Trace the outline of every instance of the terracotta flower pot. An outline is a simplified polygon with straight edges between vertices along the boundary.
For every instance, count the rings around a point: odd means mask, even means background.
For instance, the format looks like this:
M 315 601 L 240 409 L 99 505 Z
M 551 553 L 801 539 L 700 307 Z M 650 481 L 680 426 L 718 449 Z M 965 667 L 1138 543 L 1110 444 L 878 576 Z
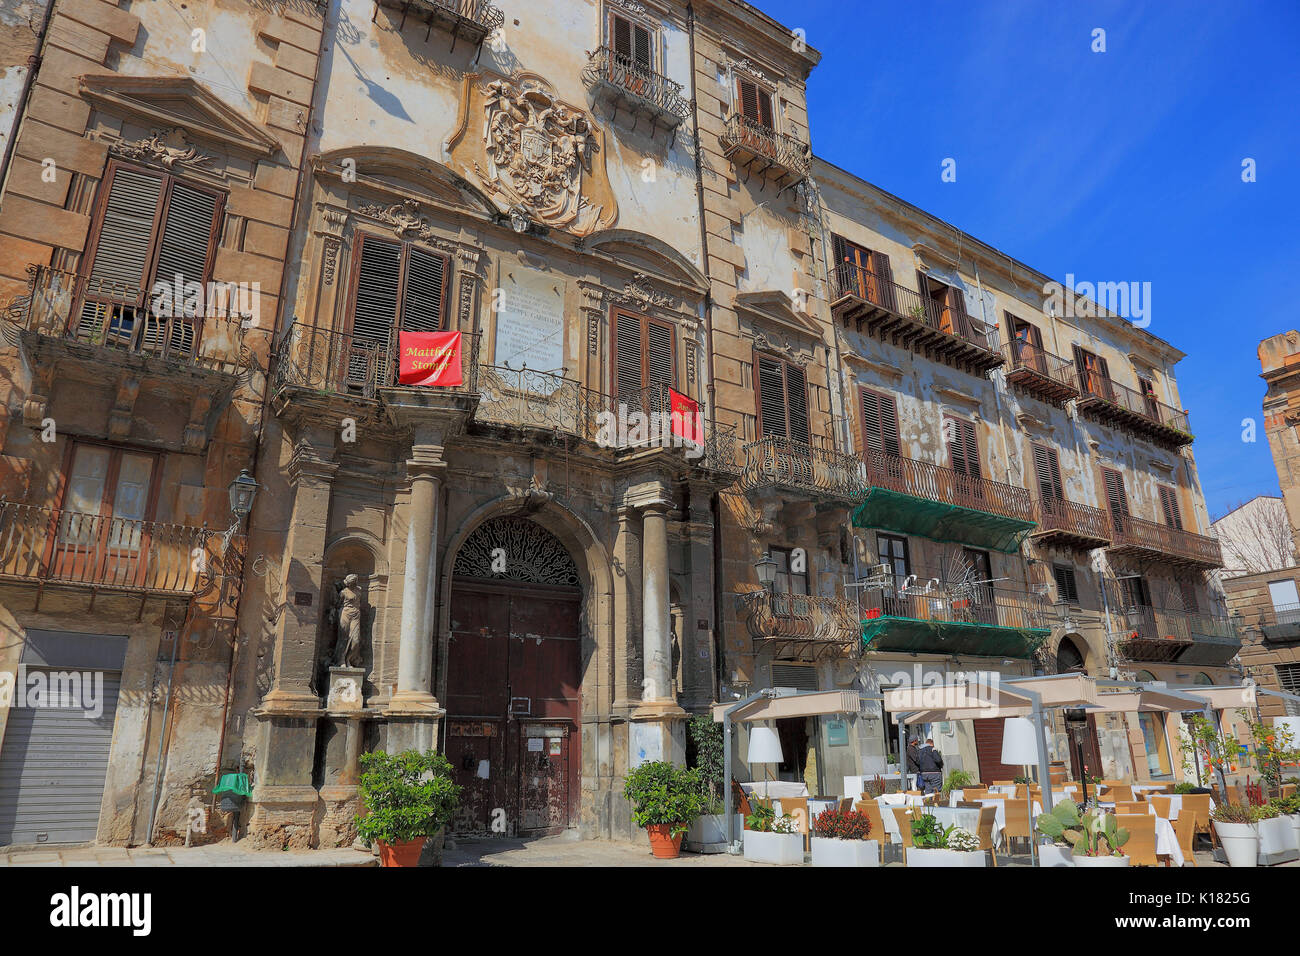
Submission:
M 423 836 L 412 840 L 390 844 L 379 841 L 381 867 L 417 867 L 423 847 L 427 838 Z
M 649 824 L 646 828 L 654 858 L 671 859 L 679 856 L 684 833 L 673 834 L 674 824 Z

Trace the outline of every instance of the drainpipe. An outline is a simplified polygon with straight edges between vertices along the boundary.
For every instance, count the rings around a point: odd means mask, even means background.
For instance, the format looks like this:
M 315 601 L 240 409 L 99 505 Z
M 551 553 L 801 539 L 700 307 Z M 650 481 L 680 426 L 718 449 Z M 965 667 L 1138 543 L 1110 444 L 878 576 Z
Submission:
M 697 83 L 697 66 L 695 36 L 695 16 L 693 4 L 687 3 L 687 23 L 689 40 L 691 104 L 694 144 L 694 158 L 702 272 L 706 279 L 704 307 L 705 344 L 708 357 L 708 379 L 706 390 L 711 430 L 716 427 L 716 397 L 712 317 L 712 298 L 709 278 L 707 230 L 705 220 L 705 206 L 700 143 L 700 126 L 698 116 Z
M 47 0 L 41 26 L 37 36 L 36 51 L 28 59 L 28 72 L 18 99 L 14 125 L 6 145 L 0 167 L 4 177 L 0 185 L 0 207 L 2 205 L 11 169 L 11 164 L 20 128 L 26 118 L 26 108 L 35 79 L 42 63 L 48 30 L 56 0 Z
M 156 761 L 155 776 L 149 818 L 149 826 L 146 838 L 146 845 L 152 845 L 156 822 L 156 812 L 159 801 L 159 795 L 163 764 L 164 750 L 169 731 L 168 721 L 174 681 L 178 645 L 193 619 L 192 610 L 177 631 L 173 632 L 171 657 L 164 708 L 159 734 L 159 743 Z

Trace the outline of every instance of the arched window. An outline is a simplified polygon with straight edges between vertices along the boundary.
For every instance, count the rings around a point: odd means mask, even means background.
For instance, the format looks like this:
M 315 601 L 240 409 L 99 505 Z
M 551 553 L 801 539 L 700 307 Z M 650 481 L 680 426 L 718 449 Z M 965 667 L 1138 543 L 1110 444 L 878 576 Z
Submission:
M 1194 679 L 1194 684 L 1200 686 L 1212 686 L 1214 683 L 1213 679 L 1206 672 L 1199 672 Z

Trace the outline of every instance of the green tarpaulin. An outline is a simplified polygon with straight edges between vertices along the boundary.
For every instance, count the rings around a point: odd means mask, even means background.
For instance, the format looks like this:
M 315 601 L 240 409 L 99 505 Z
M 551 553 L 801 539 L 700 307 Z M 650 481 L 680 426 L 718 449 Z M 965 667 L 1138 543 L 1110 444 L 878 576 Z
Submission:
M 862 621 L 862 633 L 865 649 L 876 651 L 896 651 L 994 657 L 1028 658 L 1051 633 L 1049 628 L 1016 628 L 972 622 L 954 622 L 884 616 Z
M 933 501 L 884 488 L 874 487 L 868 490 L 864 499 L 853 511 L 852 522 L 855 527 L 878 529 L 922 536 L 941 542 L 955 542 L 1010 554 L 1018 551 L 1022 537 L 1036 526 L 1036 522 L 1003 516 L 945 502 Z

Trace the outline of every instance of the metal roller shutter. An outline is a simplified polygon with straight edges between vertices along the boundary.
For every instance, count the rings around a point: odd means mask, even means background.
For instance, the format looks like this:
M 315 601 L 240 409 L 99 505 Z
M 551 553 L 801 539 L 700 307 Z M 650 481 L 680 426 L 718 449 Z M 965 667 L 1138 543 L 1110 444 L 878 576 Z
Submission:
M 24 707 L 10 709 L 0 756 L 0 845 L 28 843 L 81 843 L 95 840 L 106 777 L 120 681 L 119 673 L 103 672 L 103 710 L 98 718 L 86 718 L 80 709 Z M 28 667 L 28 675 L 39 669 Z

